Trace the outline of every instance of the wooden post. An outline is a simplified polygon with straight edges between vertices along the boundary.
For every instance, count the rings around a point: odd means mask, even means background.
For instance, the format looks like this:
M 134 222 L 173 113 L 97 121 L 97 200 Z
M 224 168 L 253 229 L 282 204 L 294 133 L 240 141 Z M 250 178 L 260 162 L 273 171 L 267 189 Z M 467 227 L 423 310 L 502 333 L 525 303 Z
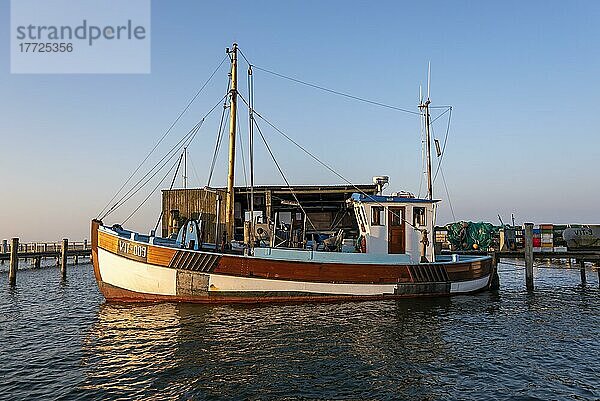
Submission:
M 85 250 L 87 250 L 88 246 L 87 245 L 87 239 L 84 239 L 84 243 L 83 248 Z
M 498 269 L 498 265 L 500 261 L 500 259 L 497 252 L 493 252 L 491 256 L 492 256 L 493 270 L 493 274 L 492 278 L 490 282 L 490 289 L 493 290 L 498 290 L 500 287 Z
M 525 226 L 524 235 L 525 235 L 524 240 L 525 249 L 524 249 L 526 281 L 526 287 L 528 291 L 532 291 L 534 289 L 533 272 L 533 223 L 525 223 L 524 226 Z
M 38 256 L 34 258 L 34 267 L 36 268 L 40 268 L 41 266 L 41 261 L 42 257 L 40 256 Z
M 2 240 L 2 253 L 8 253 L 8 244 L 6 239 Z M 3 264 L 4 264 L 4 260 L 3 259 L 0 263 Z
M 78 263 L 78 257 L 77 253 L 74 257 L 74 265 L 77 265 Z
M 19 238 L 12 238 L 11 241 L 10 253 L 9 276 L 9 284 L 13 287 L 16 283 L 16 278 L 18 267 L 18 260 Z
M 586 284 L 586 276 L 585 265 L 585 261 L 582 259 L 580 259 L 580 272 L 582 286 Z
M 66 279 L 67 267 L 67 259 L 68 243 L 68 239 L 63 239 L 62 241 L 61 254 L 61 270 L 62 280 Z

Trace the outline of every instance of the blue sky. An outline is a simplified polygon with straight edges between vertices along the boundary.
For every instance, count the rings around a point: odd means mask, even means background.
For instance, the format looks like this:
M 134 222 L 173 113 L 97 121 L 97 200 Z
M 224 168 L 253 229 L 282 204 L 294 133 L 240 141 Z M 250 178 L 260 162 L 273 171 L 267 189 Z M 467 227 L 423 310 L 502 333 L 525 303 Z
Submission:
M 0 168 L 3 186 L 0 195 L 0 238 L 19 236 L 25 240 L 81 239 L 88 236 L 89 219 L 96 215 L 160 137 L 224 56 L 224 49 L 235 40 L 254 64 L 337 90 L 417 111 L 419 84 L 426 84 L 427 62 L 432 61 L 432 104 L 453 106 L 452 123 L 443 168 L 456 218 L 496 222 L 498 212 L 507 221 L 512 211 L 518 221 L 600 223 L 596 206 L 600 188 L 596 166 L 600 155 L 598 133 L 600 125 L 599 38 L 600 3 L 594 1 L 412 2 L 351 2 L 347 1 L 243 2 L 152 1 L 152 73 L 137 75 L 10 75 L 9 42 L 9 1 L 0 1 L 0 53 Z M 390 189 L 418 192 L 421 175 L 419 117 L 361 103 L 308 88 L 255 71 L 256 109 L 354 183 L 369 183 L 373 175 L 391 175 Z M 339 179 L 299 153 L 270 129 L 263 128 L 291 183 L 341 183 Z M 227 71 L 223 67 L 159 149 L 166 151 L 224 94 Z M 189 149 L 194 168 L 189 173 L 191 186 L 205 183 L 218 122 L 218 112 L 208 120 Z M 131 220 L 131 227 L 148 232 L 160 212 L 159 193 Z M 281 179 L 262 149 L 257 149 L 257 184 L 282 183 Z M 435 195 L 444 200 L 438 215 L 439 224 L 451 221 L 448 197 L 440 179 L 435 186 Z M 225 185 L 225 158 L 223 153 L 212 185 Z M 107 221 L 120 222 L 136 206 L 134 201 Z M 447 120 L 443 116 L 434 125 L 435 136 L 443 136 Z M 246 93 L 244 68 L 240 77 L 241 92 Z M 242 134 L 247 135 L 247 122 L 243 119 Z

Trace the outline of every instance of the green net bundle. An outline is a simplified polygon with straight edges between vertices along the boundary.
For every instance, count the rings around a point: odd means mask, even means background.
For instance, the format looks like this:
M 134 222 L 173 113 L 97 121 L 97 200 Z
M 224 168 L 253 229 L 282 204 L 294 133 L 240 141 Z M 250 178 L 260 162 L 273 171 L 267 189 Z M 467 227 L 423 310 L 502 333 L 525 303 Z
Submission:
M 448 240 L 451 245 L 451 249 L 456 250 L 487 250 L 493 247 L 498 236 L 499 227 L 492 225 L 494 224 L 483 222 L 463 222 L 448 223 L 445 227 L 448 233 Z

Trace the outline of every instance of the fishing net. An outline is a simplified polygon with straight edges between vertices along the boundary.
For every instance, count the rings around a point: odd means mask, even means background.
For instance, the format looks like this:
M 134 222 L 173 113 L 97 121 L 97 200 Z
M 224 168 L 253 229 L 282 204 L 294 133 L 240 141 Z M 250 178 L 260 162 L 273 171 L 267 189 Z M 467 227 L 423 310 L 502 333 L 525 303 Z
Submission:
M 451 245 L 451 249 L 456 250 L 487 250 L 495 246 L 495 241 L 498 236 L 499 227 L 495 226 L 490 223 L 482 222 L 456 222 L 445 225 L 448 234 L 447 238 Z

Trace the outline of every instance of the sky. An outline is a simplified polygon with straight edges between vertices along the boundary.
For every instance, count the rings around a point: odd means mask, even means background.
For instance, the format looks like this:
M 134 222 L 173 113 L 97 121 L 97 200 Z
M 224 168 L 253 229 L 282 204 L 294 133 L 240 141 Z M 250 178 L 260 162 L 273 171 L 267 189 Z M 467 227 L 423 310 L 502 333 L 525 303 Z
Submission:
M 89 238 L 89 225 L 165 132 L 224 57 L 226 48 L 236 41 L 253 65 L 366 99 L 418 112 L 419 86 L 427 84 L 427 64 L 431 63 L 431 106 L 452 105 L 452 115 L 442 167 L 445 184 L 439 175 L 434 186 L 434 197 L 441 199 L 437 224 L 458 220 L 498 222 L 498 213 L 506 223 L 514 212 L 516 223 L 600 223 L 597 207 L 600 192 L 597 168 L 600 152 L 600 102 L 599 1 L 408 2 L 388 1 L 261 1 L 247 2 L 151 1 L 151 72 L 147 74 L 10 74 L 10 1 L 0 0 L 0 197 L 0 239 L 16 236 L 25 241 Z M 287 81 L 255 69 L 255 109 L 354 184 L 370 183 L 374 175 L 390 175 L 389 191 L 405 190 L 423 195 L 420 116 L 352 100 Z M 290 145 L 263 122 L 261 128 L 289 181 L 295 184 L 343 184 L 342 180 Z M 226 62 L 144 166 L 144 172 L 208 112 L 226 91 L 227 76 Z M 221 109 L 220 105 L 206 120 L 189 149 L 189 187 L 206 185 Z M 147 233 L 160 215 L 160 194 L 157 190 L 128 222 L 127 226 Z M 256 145 L 256 184 L 281 184 L 283 180 L 262 146 Z M 160 184 L 161 174 L 131 201 L 105 219 L 105 223 L 121 223 L 157 185 L 168 188 L 170 177 Z M 211 185 L 225 186 L 227 161 L 223 145 Z M 448 113 L 433 123 L 434 136 L 444 142 Z M 247 153 L 247 109 L 239 107 L 242 144 Z M 247 97 L 246 65 L 240 63 L 240 92 Z M 241 156 L 237 158 L 237 184 L 244 184 Z M 444 109 L 432 109 L 434 119 Z

